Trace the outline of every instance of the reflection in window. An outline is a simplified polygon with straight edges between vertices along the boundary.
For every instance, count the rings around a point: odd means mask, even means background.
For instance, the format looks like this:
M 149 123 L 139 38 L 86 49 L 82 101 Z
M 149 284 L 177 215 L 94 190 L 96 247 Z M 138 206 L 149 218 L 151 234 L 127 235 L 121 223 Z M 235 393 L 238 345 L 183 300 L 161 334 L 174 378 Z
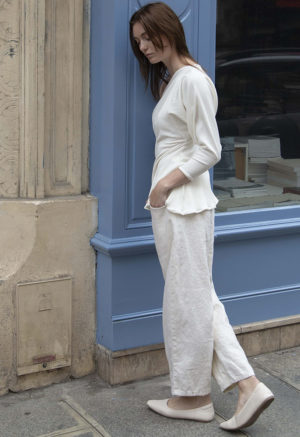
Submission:
M 223 151 L 221 160 L 214 168 L 214 192 L 220 200 L 216 211 L 225 211 L 296 204 L 300 204 L 300 0 L 230 0 L 224 1 L 218 0 L 216 59 L 216 83 L 219 99 L 217 118 Z

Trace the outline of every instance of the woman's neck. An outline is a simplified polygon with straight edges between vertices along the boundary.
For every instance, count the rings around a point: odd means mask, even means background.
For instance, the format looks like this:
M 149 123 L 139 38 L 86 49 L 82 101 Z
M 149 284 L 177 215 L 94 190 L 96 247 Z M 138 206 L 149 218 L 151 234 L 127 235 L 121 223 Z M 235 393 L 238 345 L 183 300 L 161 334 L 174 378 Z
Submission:
M 194 63 L 191 59 L 187 58 L 182 58 L 176 53 L 177 54 L 172 54 L 169 58 L 163 61 L 164 65 L 165 64 L 170 75 L 171 78 L 175 72 L 179 69 L 188 64 L 193 65 L 194 65 Z

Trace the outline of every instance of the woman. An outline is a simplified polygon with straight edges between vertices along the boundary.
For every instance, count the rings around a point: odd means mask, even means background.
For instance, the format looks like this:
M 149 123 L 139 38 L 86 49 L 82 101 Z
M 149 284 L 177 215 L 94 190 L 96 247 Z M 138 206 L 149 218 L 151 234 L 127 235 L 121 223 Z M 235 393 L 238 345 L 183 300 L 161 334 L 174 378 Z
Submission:
M 130 21 L 130 38 L 133 51 L 139 62 L 141 72 L 147 85 L 149 81 L 153 95 L 158 102 L 153 112 L 153 128 L 156 136 L 155 155 L 150 193 L 145 208 L 151 211 L 153 231 L 158 255 L 165 281 L 163 304 L 163 327 L 165 346 L 170 372 L 172 399 L 147 401 L 152 410 L 167 417 L 209 421 L 215 416 L 210 394 L 212 374 L 223 392 L 238 385 L 239 397 L 235 414 L 231 419 L 220 424 L 223 429 L 232 430 L 251 425 L 259 415 L 274 399 L 273 393 L 255 377 L 254 372 L 237 340 L 224 309 L 215 292 L 212 280 L 212 269 L 214 226 L 214 211 L 217 201 L 211 189 L 208 169 L 220 160 L 221 148 L 215 117 L 217 106 L 217 97 L 214 85 L 203 69 L 192 57 L 187 48 L 183 28 L 176 14 L 164 2 L 149 3 L 134 13 Z

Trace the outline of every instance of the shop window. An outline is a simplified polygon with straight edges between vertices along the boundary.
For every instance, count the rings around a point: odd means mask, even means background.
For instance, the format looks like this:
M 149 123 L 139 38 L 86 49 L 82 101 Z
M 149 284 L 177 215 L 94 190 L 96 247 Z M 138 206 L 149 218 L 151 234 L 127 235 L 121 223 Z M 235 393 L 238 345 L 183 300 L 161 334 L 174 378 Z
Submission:
M 224 1 L 218 0 L 217 14 L 216 69 L 215 81 L 219 99 L 217 118 L 222 147 L 222 159 L 214 168 L 214 191 L 219 200 L 217 211 L 228 211 L 300 204 L 300 0 L 230 0 Z

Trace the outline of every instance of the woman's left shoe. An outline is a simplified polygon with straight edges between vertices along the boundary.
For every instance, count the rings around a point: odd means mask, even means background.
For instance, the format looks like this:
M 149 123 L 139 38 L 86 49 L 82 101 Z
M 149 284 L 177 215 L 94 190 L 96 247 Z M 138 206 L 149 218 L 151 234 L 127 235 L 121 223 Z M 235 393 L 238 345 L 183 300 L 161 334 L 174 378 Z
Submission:
M 253 424 L 262 412 L 263 410 L 267 408 L 274 399 L 274 395 L 262 382 L 258 383 L 247 401 L 240 411 L 230 419 L 220 424 L 220 428 L 225 430 L 232 431 L 247 427 Z
M 202 407 L 184 410 L 178 410 L 168 407 L 168 399 L 163 400 L 149 400 L 147 403 L 148 407 L 157 413 L 170 418 L 179 419 L 186 419 L 199 421 L 204 422 L 208 422 L 214 419 L 214 408 L 212 402 Z

